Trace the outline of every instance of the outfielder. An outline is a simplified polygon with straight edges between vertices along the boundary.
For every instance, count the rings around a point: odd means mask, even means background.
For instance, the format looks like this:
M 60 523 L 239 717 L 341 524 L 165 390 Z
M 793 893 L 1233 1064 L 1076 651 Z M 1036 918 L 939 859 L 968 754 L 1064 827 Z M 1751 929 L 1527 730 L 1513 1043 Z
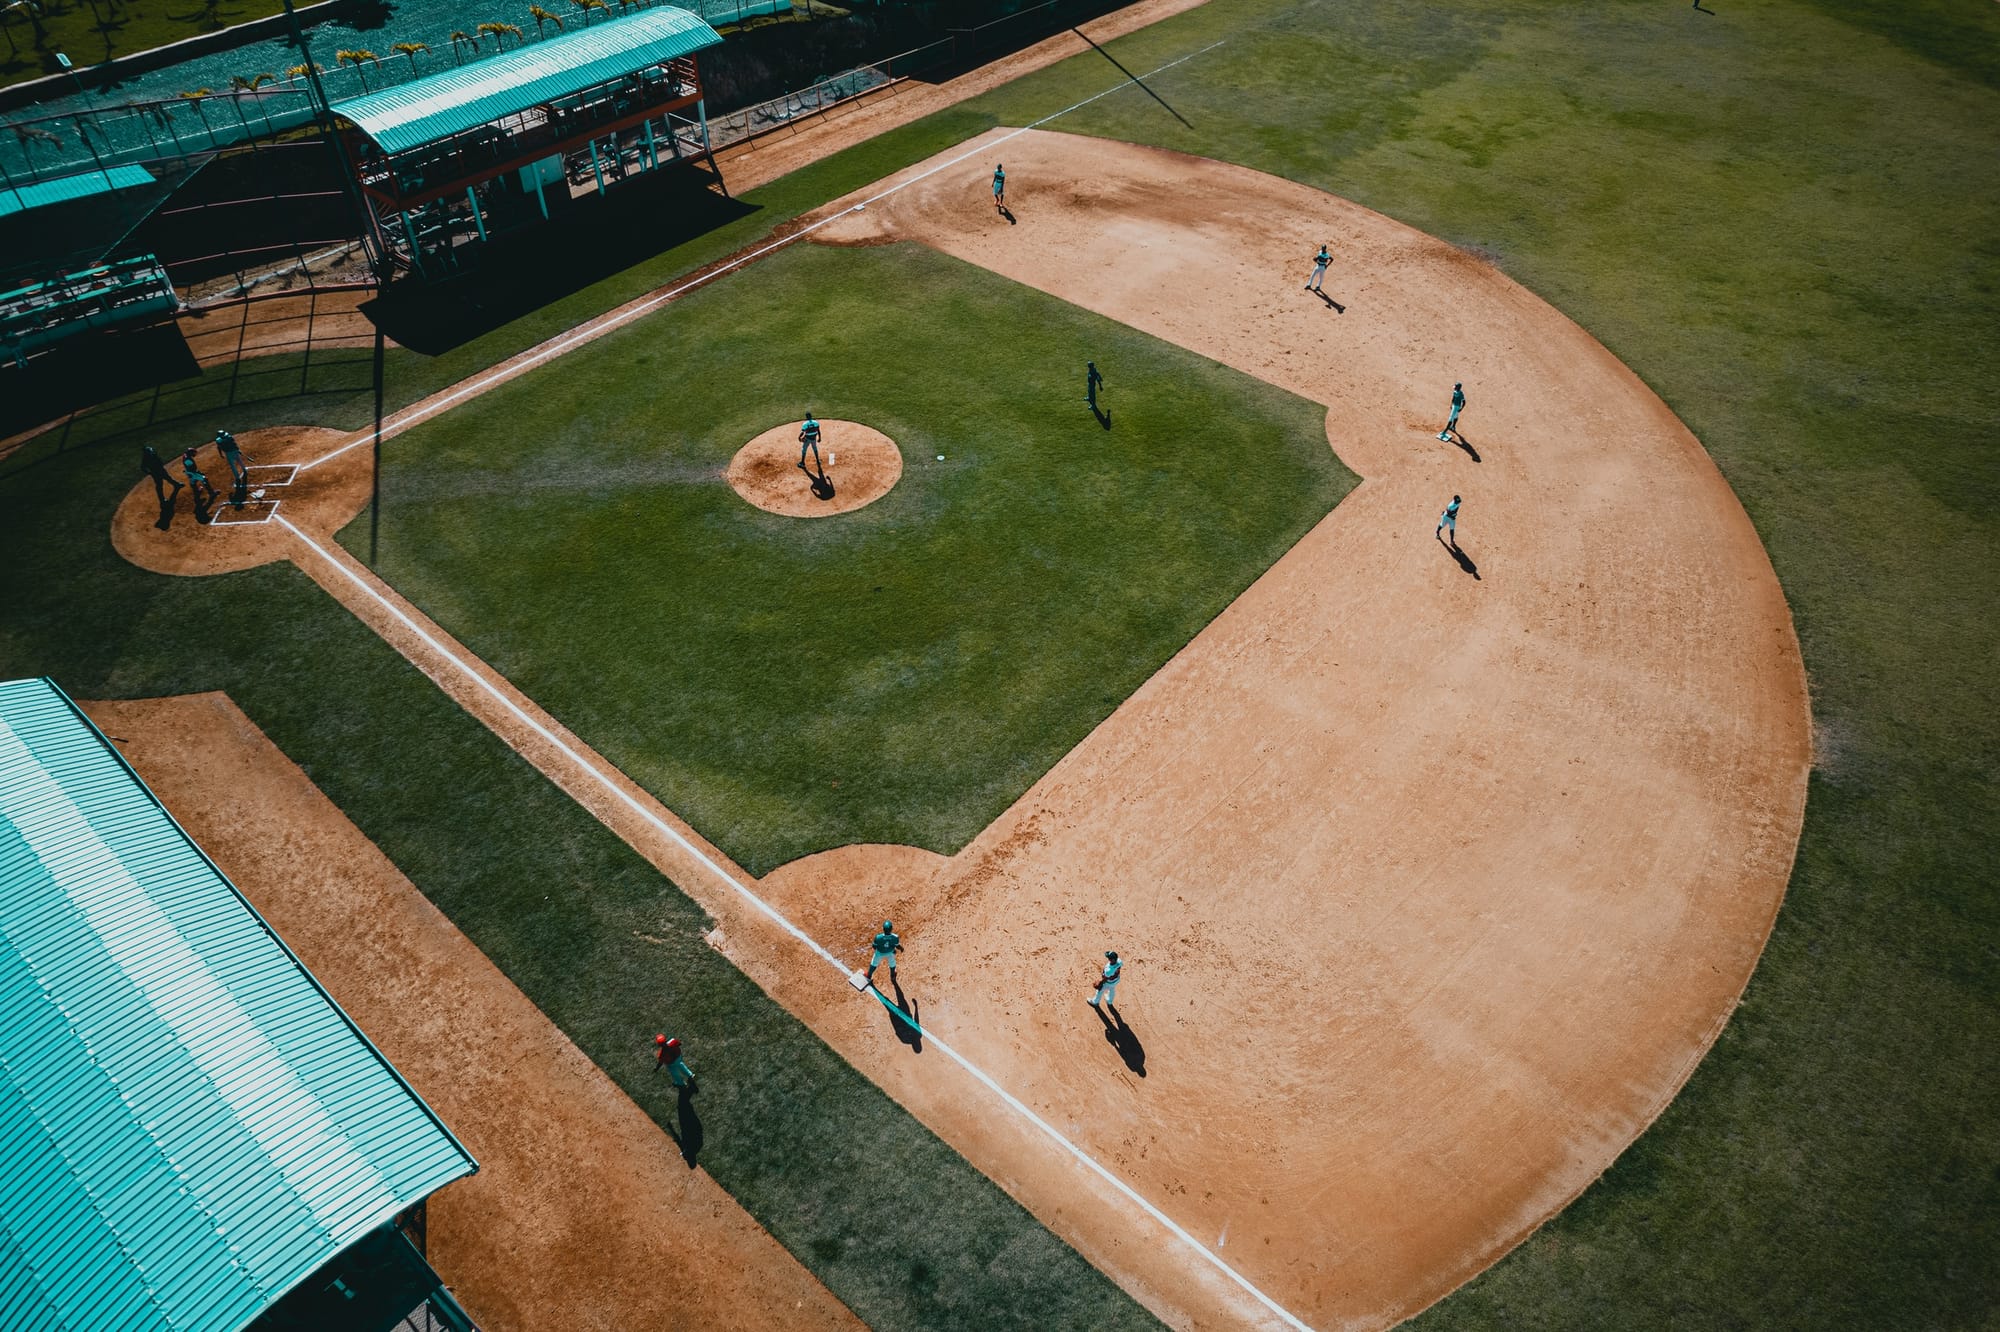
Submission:
M 866 973 L 867 982 L 873 985 L 873 973 L 876 967 L 886 962 L 894 985 L 897 967 L 896 955 L 904 950 L 899 937 L 894 931 L 892 921 L 885 920 L 882 924 L 881 932 L 873 937 L 871 960 Z
M 1092 1007 L 1098 1007 L 1101 1000 L 1102 1006 L 1115 1008 L 1115 996 L 1122 973 L 1122 963 L 1115 951 L 1107 951 L 1104 955 L 1107 960 L 1102 977 L 1095 984 L 1096 994 L 1087 1001 Z
M 1313 259 L 1313 270 L 1304 289 L 1317 291 L 1323 289 L 1323 276 L 1330 264 L 1332 256 L 1328 247 L 1323 243 Z
M 1462 390 L 1462 383 L 1454 383 L 1449 419 L 1437 438 L 1443 442 L 1449 442 L 1455 430 L 1455 425 L 1465 405 L 1465 397 Z

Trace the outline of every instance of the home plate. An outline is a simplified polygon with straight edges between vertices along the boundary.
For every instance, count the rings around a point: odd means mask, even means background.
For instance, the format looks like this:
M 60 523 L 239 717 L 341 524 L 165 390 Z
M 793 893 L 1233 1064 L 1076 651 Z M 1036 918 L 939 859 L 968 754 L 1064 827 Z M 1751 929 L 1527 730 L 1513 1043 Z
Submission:
M 864 972 L 858 969 L 848 976 L 848 983 L 859 992 L 866 993 L 871 989 L 870 984 Z

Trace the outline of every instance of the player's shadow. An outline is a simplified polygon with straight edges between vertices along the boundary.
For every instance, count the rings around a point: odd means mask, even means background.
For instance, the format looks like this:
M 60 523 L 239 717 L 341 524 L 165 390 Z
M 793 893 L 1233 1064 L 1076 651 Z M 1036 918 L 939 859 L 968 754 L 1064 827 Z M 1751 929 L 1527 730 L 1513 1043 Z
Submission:
M 1112 418 L 1110 412 L 1092 403 L 1091 408 L 1093 416 L 1102 429 L 1108 431 L 1112 428 Z
M 1481 457 L 1474 446 L 1455 430 L 1449 435 L 1449 440 L 1461 448 L 1475 463 L 1482 462 Z
M 676 1130 L 672 1133 L 680 1148 L 683 1160 L 690 1169 L 695 1168 L 704 1139 L 704 1128 L 693 1102 L 694 1086 L 679 1086 L 677 1090 Z
M 909 1047 L 912 1053 L 921 1054 L 923 1037 L 919 1007 L 915 1000 L 906 998 L 899 981 L 892 973 L 892 987 L 895 997 L 894 1009 L 888 1008 L 885 996 L 885 1009 L 892 1029 L 898 1040 Z
M 159 515 L 155 525 L 158 530 L 165 531 L 170 529 L 177 506 L 178 493 L 172 496 L 165 496 L 160 498 Z
M 1125 1021 L 1122 1015 L 1109 1005 L 1094 1005 L 1094 1010 L 1105 1029 L 1105 1036 L 1130 1071 L 1142 1078 L 1146 1076 L 1144 1047 L 1136 1033 Z
M 1442 536 L 1438 536 L 1438 541 L 1447 550 L 1462 569 L 1478 580 L 1483 581 L 1475 563 L 1466 553 L 1453 542 L 1447 543 Z
M 1012 225 L 1017 225 L 1018 221 L 1016 217 L 1006 205 L 1002 204 L 998 206 L 999 214 Z
M 204 493 L 194 487 L 190 486 L 193 497 L 193 508 L 195 518 L 198 524 L 207 525 L 213 521 L 213 515 L 210 507 L 211 499 L 204 499 Z
M 1314 289 L 1314 294 L 1318 295 L 1323 302 L 1337 313 L 1344 313 L 1346 307 L 1320 289 Z
M 812 493 L 816 499 L 823 501 L 831 500 L 836 494 L 835 486 L 827 475 L 816 454 L 814 459 L 815 467 L 809 469 L 803 461 L 797 464 L 800 470 L 806 473 Z

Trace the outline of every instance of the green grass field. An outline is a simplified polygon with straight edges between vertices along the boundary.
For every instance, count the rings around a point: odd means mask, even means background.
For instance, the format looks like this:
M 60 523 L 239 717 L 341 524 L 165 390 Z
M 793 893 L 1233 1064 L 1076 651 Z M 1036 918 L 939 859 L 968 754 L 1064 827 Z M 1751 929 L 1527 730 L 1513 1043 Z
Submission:
M 378 569 L 388 581 L 754 874 L 813 851 L 859 842 L 896 842 L 951 854 L 993 820 L 1334 505 L 1354 481 L 1326 446 L 1324 409 L 1060 301 L 918 246 L 834 250 L 802 244 L 397 438 L 385 447 Z M 907 470 L 888 496 L 849 516 L 810 522 L 767 514 L 740 499 L 719 474 L 745 440 L 804 412 L 874 424 L 900 443 Z M 1092 356 L 1112 379 L 1108 432 L 1083 404 L 1082 369 Z M 374 534 L 364 513 L 342 536 L 364 558 Z
M 1141 73 L 1219 39 L 1226 44 L 1148 82 L 1193 128 L 1134 91 L 1103 99 L 1055 125 L 1224 158 L 1332 190 L 1492 257 L 1630 363 L 1705 441 L 1758 526 L 1793 605 L 1813 686 L 1820 753 L 1790 895 L 1743 1006 L 1679 1099 L 1597 1185 L 1510 1256 L 1418 1321 L 1425 1328 L 1990 1328 L 2000 1301 L 2000 1114 L 1990 1087 L 2000 1040 L 1994 695 L 2000 677 L 1994 464 L 1981 395 L 2000 363 L 2000 6 L 1987 1 L 1713 0 L 1714 15 L 1664 3 L 1423 3 L 1335 7 L 1307 0 L 1237 0 L 1201 8 L 1108 46 Z M 704 1081 L 738 1086 L 709 1105 L 704 1163 L 810 1268 L 876 1326 L 1115 1326 L 1144 1316 L 705 949 L 697 912 L 293 572 L 275 569 L 189 584 L 120 566 L 103 537 L 111 501 L 130 478 L 127 410 L 82 423 L 65 454 L 30 451 L 0 470 L 0 550 L 17 582 L 0 634 L 0 670 L 50 673 L 81 697 L 225 688 L 587 1051 L 641 1098 L 631 1045 L 666 1007 L 714 1030 Z M 391 403 L 413 398 L 762 233 L 771 223 L 996 123 L 1023 123 L 1112 85 L 1118 71 L 1088 53 L 752 194 L 761 211 L 435 360 L 392 356 Z M 191 399 L 174 431 L 292 419 L 359 425 L 365 396 L 342 389 L 224 409 Z M 943 1174 L 894 1207 L 846 1211 L 845 1176 L 876 1151 Z M 1013 1245 L 1045 1264 L 1032 1309 L 1013 1309 L 1024 1283 L 994 1273 Z M 638 920 L 674 945 L 658 957 L 631 939 Z M 834 1116 L 870 1126 L 847 1143 L 823 1141 Z M 384 531 L 399 540 L 394 481 Z

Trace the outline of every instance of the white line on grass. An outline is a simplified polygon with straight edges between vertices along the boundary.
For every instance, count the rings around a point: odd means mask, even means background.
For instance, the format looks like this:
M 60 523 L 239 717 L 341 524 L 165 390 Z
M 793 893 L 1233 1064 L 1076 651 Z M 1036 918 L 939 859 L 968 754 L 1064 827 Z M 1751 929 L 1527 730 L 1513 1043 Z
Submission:
M 441 396 L 418 404 L 391 417 L 379 432 L 370 432 L 300 467 L 301 473 L 332 460 L 361 445 L 394 436 L 509 377 L 527 371 L 638 318 L 723 275 L 808 236 L 816 230 L 970 158 L 990 153 L 990 149 L 1152 76 L 1180 65 L 1225 43 L 1217 41 L 1082 100 L 884 190 L 863 201 L 695 277 L 677 287 L 657 293 L 630 306 L 558 335 L 517 363 L 510 362 Z
M 755 893 L 706 853 L 527 712 L 324 547 L 289 520 L 274 514 L 274 519 L 425 644 L 634 813 L 674 843 L 768 919 L 835 969 L 845 981 L 852 969 Z M 1184 1229 L 939 1037 L 933 1028 L 925 1028 L 934 1046 L 1080 1163 L 1123 1195 L 1237 1286 L 1298 1332 L 1311 1332 L 1309 1326 L 1282 1307 Z

